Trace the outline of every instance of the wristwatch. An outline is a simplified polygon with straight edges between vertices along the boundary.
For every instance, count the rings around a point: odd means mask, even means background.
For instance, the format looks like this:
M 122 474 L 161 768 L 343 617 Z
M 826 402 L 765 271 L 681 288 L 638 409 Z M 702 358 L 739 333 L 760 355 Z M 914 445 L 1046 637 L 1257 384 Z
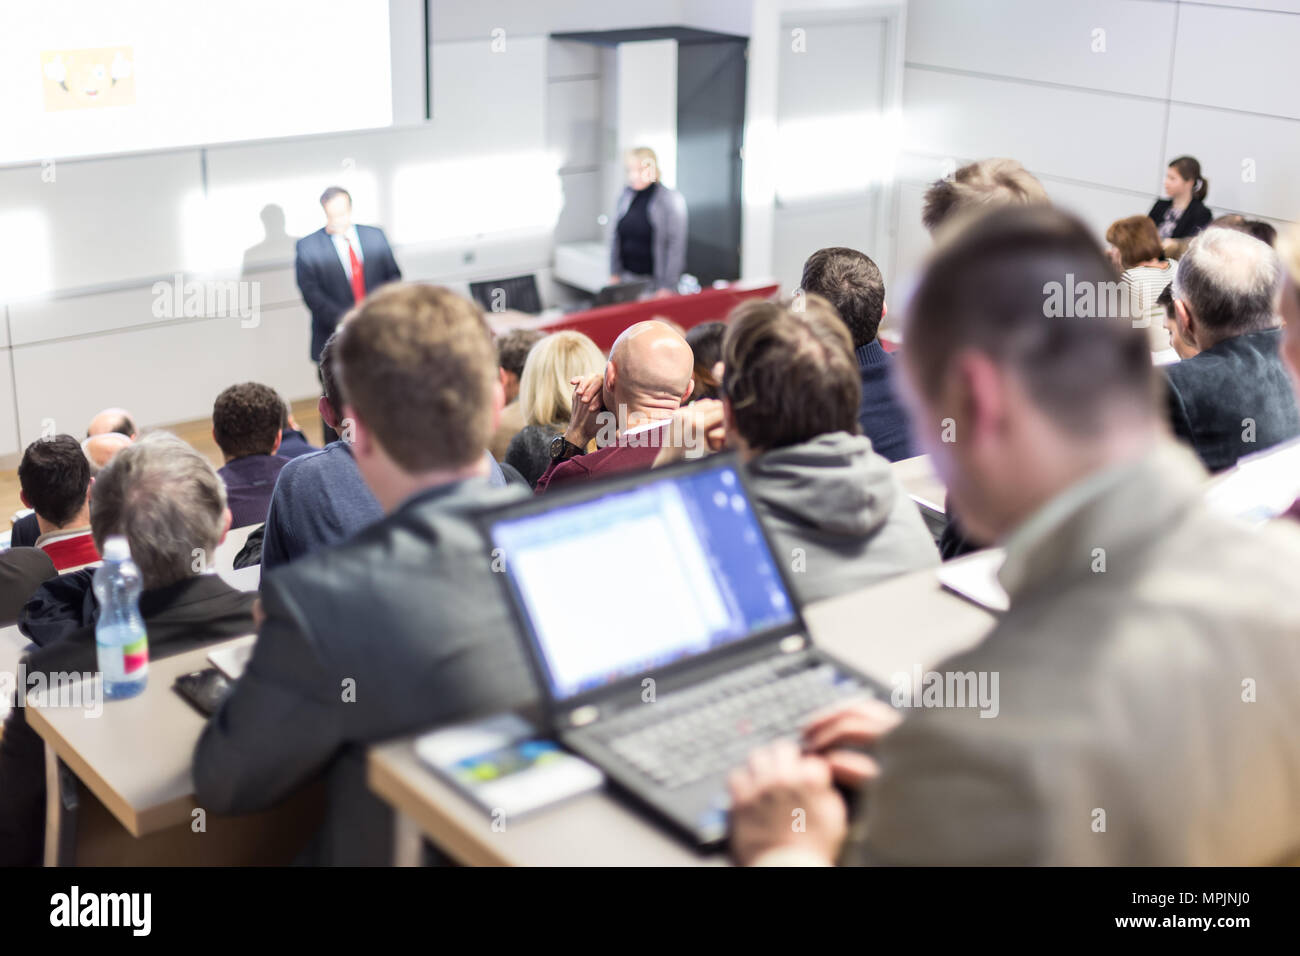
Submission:
M 562 435 L 557 435 L 550 443 L 550 456 L 552 463 L 558 463 L 586 453 L 585 449 L 570 442 Z

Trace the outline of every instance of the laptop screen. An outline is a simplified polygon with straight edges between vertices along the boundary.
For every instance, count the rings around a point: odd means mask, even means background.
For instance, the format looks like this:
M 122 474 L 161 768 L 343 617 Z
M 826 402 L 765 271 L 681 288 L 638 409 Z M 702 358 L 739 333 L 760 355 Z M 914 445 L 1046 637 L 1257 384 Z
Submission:
M 501 549 L 511 587 L 546 665 L 552 698 L 564 699 L 795 621 L 797 614 L 733 465 L 729 464 L 680 472 L 545 511 L 497 521 L 490 530 L 494 548 Z

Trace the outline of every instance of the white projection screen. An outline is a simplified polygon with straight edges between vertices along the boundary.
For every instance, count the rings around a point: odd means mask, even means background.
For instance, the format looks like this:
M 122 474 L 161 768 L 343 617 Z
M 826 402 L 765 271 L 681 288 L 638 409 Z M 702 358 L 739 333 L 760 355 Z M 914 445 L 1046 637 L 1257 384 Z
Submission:
M 214 3 L 183 0 L 41 0 L 37 3 L 5 2 L 0 15 L 0 165 L 382 127 L 394 121 L 389 0 L 220 0 Z

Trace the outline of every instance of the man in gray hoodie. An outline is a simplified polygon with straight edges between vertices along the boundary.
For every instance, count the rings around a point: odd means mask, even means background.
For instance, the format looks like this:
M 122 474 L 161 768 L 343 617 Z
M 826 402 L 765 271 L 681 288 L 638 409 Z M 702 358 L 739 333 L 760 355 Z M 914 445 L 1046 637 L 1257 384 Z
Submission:
M 917 508 L 893 474 L 890 464 L 859 431 L 858 414 L 861 387 L 849 333 L 829 302 L 816 295 L 804 295 L 801 311 L 779 303 L 755 300 L 741 304 L 730 315 L 722 349 L 721 402 L 701 401 L 679 411 L 680 425 L 702 435 L 722 424 L 727 447 L 736 449 L 747 470 L 750 492 L 769 532 L 778 559 L 787 562 L 795 589 L 804 604 L 856 590 L 891 576 L 939 564 L 938 552 Z M 662 449 L 656 465 L 681 456 L 687 442 L 673 442 L 678 447 Z

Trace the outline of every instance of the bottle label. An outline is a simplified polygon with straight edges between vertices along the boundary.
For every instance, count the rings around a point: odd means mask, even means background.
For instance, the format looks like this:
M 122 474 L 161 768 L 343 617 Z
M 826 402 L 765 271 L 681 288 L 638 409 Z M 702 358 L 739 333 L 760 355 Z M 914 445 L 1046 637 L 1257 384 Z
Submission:
M 147 638 L 142 636 L 137 640 L 122 647 L 123 663 L 123 670 L 125 674 L 130 675 L 147 668 L 148 658 Z

